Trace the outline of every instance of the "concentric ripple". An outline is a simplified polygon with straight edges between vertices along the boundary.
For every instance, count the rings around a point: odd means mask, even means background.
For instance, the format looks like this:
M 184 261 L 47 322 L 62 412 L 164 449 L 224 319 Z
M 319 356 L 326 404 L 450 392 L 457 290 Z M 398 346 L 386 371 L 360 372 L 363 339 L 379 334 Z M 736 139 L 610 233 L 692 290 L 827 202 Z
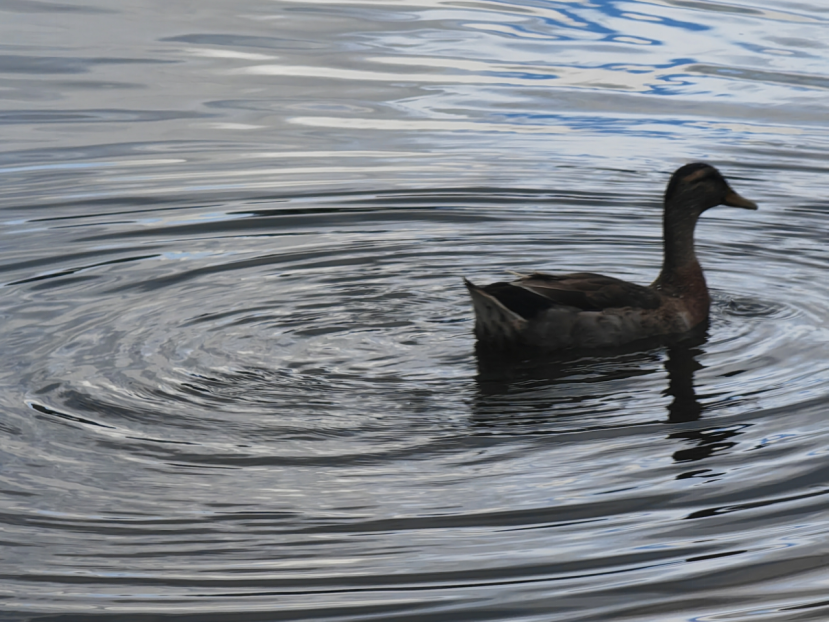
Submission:
M 536 0 L 300 0 L 176 3 L 1 2 L 0 105 L 0 444 L 1 620 L 368 620 L 399 621 L 826 620 L 827 512 L 827 11 L 819 2 L 540 2 Z M 710 327 L 683 342 L 538 358 L 494 358 L 476 352 L 472 312 L 462 276 L 482 284 L 524 271 L 594 271 L 648 284 L 661 263 L 661 193 L 672 170 L 693 160 L 712 163 L 760 210 L 711 209 L 697 226 L 698 250 L 713 297 Z
M 788 301 L 755 284 L 775 275 L 814 275 L 814 258 L 767 250 L 757 256 L 766 229 L 720 214 L 718 223 L 702 222 L 699 247 L 715 294 L 709 333 L 694 342 L 626 352 L 498 362 L 476 356 L 471 330 L 472 311 L 460 278 L 502 278 L 504 268 L 562 270 L 581 267 L 648 282 L 660 261 L 659 208 L 649 204 L 635 214 L 618 212 L 606 197 L 524 192 L 518 212 L 514 190 L 457 190 L 453 193 L 335 195 L 278 202 L 279 209 L 243 208 L 208 220 L 177 217 L 176 223 L 106 225 L 106 245 L 51 263 L 30 258 L 6 269 L 3 340 L 12 348 L 16 390 L 2 397 L 21 442 L 9 460 L 54 492 L 57 479 L 66 495 L 17 508 L 18 522 L 64 539 L 15 580 L 36 592 L 43 582 L 66 582 L 79 564 L 89 571 L 84 584 L 115 606 L 151 589 L 158 596 L 142 599 L 144 612 L 162 608 L 169 599 L 184 605 L 184 613 L 210 607 L 264 609 L 278 595 L 284 617 L 322 617 L 333 606 L 341 617 L 361 595 L 390 616 L 389 598 L 421 613 L 423 590 L 456 595 L 444 607 L 476 611 L 485 593 L 502 596 L 511 612 L 521 599 L 588 589 L 594 596 L 613 595 L 618 577 L 659 588 L 698 573 L 720 573 L 727 556 L 739 568 L 781 556 L 783 536 L 808 557 L 817 537 L 813 527 L 795 528 L 763 519 L 766 507 L 786 514 L 821 495 L 821 474 L 799 456 L 813 451 L 826 389 L 821 293 Z M 72 532 L 81 528 L 114 541 L 85 555 Z M 737 532 L 710 522 L 736 512 L 758 514 L 765 528 L 744 517 Z M 89 246 L 100 224 L 61 229 Z M 72 608 L 78 593 L 49 600 L 58 611 Z M 438 560 L 441 571 L 417 571 L 416 560 Z M 66 569 L 60 557 L 71 549 L 75 563 Z M 589 200 L 600 207 L 590 213 L 580 207 Z M 770 468 L 780 477 L 764 486 Z M 597 558 L 597 541 L 610 555 Z M 141 208 L 128 220 L 142 222 Z
M 140 233 L 169 249 L 11 281 L 23 291 L 39 292 L 38 305 L 49 320 L 47 333 L 61 337 L 42 346 L 30 390 L 32 403 L 57 412 L 74 405 L 67 417 L 87 419 L 120 405 L 114 420 L 100 423 L 118 429 L 181 403 L 194 428 L 210 431 L 230 414 L 241 419 L 237 442 L 249 441 L 274 426 L 283 436 L 322 436 L 316 450 L 326 453 L 327 439 L 383 428 L 387 413 L 417 418 L 424 394 L 446 393 L 441 409 L 462 414 L 474 396 L 467 384 L 476 367 L 470 336 L 470 308 L 459 277 L 499 278 L 498 265 L 520 268 L 590 265 L 641 281 L 652 278 L 660 259 L 659 238 L 643 236 L 643 228 L 657 229 L 655 214 L 635 227 L 611 214 L 585 215 L 560 199 L 555 214 L 532 213 L 534 229 L 557 232 L 553 239 L 528 239 L 522 222 L 497 206 L 501 198 L 469 195 L 457 194 L 452 203 L 426 193 L 417 198 L 423 203 L 435 202 L 433 209 L 359 209 L 351 197 L 348 212 L 308 209 L 305 215 L 251 214 L 209 223 L 145 229 Z M 722 292 L 716 288 L 712 323 L 706 343 L 697 349 L 699 394 L 738 406 L 751 395 L 758 408 L 787 405 L 794 391 L 806 397 L 823 395 L 823 372 L 813 366 L 822 348 L 821 293 L 794 302 L 777 300 L 774 291 L 741 290 L 759 260 L 750 254 L 739 258 L 725 240 L 738 236 L 742 223 L 724 220 L 716 241 L 699 243 L 704 262 L 727 267 Z M 571 415 L 595 414 L 607 423 L 609 414 L 622 411 L 633 422 L 660 419 L 664 405 L 655 396 L 665 381 L 665 352 L 659 350 L 607 359 L 550 363 L 558 398 L 568 394 L 576 403 L 561 405 Z M 617 396 L 616 383 L 629 384 L 628 376 L 639 376 L 633 404 L 600 406 L 605 395 Z M 767 253 L 762 274 L 793 273 L 799 259 Z M 613 264 L 580 250 L 580 246 L 614 248 Z M 513 385 L 509 392 L 522 391 L 528 380 Z M 26 304 L 13 313 L 27 317 Z

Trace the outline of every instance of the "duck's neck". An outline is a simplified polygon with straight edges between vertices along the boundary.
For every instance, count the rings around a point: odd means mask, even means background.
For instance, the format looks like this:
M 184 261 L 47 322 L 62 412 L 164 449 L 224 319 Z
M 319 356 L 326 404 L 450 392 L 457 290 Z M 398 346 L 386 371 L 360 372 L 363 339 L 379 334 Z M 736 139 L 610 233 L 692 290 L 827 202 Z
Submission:
M 702 320 L 707 317 L 710 299 L 702 269 L 695 254 L 694 241 L 694 231 L 698 216 L 697 210 L 674 210 L 665 212 L 663 225 L 664 241 L 664 259 L 661 273 L 653 286 L 670 296 L 686 299 L 697 319 Z

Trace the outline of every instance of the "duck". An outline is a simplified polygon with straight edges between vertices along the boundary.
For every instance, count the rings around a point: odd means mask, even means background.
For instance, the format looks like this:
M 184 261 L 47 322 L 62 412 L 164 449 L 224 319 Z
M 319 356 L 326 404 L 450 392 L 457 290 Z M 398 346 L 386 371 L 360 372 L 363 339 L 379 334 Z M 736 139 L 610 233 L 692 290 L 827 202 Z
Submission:
M 695 253 L 694 232 L 698 219 L 707 209 L 722 205 L 757 211 L 758 205 L 735 192 L 717 169 L 709 164 L 697 162 L 680 167 L 670 178 L 663 199 L 663 264 L 657 279 L 648 287 L 608 276 L 586 272 L 556 275 L 539 272 L 516 274 L 519 278 L 479 287 L 464 277 L 464 282 L 471 297 L 475 314 L 474 332 L 480 347 L 491 350 L 516 349 L 553 352 L 574 349 L 605 349 L 623 346 L 642 340 L 687 334 L 708 323 L 711 299 L 702 268 Z

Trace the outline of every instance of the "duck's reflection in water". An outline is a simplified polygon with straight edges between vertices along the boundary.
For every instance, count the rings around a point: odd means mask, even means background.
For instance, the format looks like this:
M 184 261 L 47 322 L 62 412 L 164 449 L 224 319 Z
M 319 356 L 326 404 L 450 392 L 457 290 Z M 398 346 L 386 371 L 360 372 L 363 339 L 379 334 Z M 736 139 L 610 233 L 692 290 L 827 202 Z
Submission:
M 668 385 L 663 394 L 672 398 L 672 402 L 668 405 L 668 420 L 673 423 L 694 421 L 700 419 L 703 409 L 697 398 L 694 387 L 694 373 L 703 367 L 696 358 L 704 353 L 699 347 L 700 343 L 680 343 L 669 346 L 666 359 L 664 365 L 668 375 Z
M 478 389 L 473 406 L 473 423 L 486 434 L 539 435 L 603 428 L 602 419 L 607 417 L 609 429 L 620 425 L 620 418 L 648 405 L 648 411 L 654 408 L 654 396 L 661 392 L 671 400 L 667 407 L 667 418 L 658 420 L 673 424 L 697 422 L 706 411 L 695 393 L 694 374 L 703 368 L 700 359 L 707 336 L 703 330 L 670 343 L 640 345 L 640 350 L 560 355 L 532 356 L 490 352 L 477 347 L 478 374 L 476 378 Z M 666 438 L 696 444 L 674 452 L 673 457 L 678 462 L 699 460 L 736 445 L 728 438 L 740 434 L 740 430 L 706 429 L 698 425 L 686 430 L 674 430 Z

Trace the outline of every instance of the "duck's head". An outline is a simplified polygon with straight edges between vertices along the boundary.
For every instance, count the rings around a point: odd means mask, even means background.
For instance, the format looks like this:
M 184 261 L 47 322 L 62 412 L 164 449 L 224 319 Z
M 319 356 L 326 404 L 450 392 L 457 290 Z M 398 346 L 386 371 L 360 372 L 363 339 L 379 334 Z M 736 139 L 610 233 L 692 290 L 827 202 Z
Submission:
M 737 194 L 729 185 L 716 168 L 704 163 L 692 163 L 679 168 L 673 175 L 668 185 L 664 198 L 664 205 L 668 212 L 672 208 L 688 212 L 694 212 L 698 215 L 709 208 L 720 205 L 738 207 L 753 210 L 757 210 L 757 204 Z

